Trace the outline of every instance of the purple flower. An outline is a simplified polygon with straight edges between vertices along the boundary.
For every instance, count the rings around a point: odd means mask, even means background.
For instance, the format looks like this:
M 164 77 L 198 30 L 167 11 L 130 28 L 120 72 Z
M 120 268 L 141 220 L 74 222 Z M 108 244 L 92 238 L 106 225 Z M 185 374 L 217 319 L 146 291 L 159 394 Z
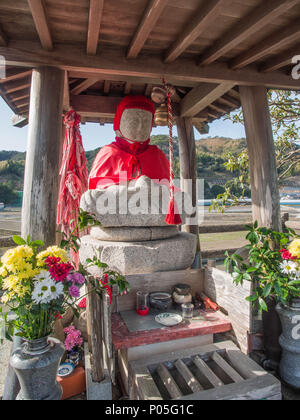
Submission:
M 79 273 L 75 272 L 74 274 L 73 272 L 73 280 L 76 284 L 81 285 L 83 285 L 85 283 L 85 279 L 83 275 Z
M 71 286 L 69 289 L 69 293 L 72 297 L 76 298 L 80 297 L 80 293 L 79 288 L 75 286 Z

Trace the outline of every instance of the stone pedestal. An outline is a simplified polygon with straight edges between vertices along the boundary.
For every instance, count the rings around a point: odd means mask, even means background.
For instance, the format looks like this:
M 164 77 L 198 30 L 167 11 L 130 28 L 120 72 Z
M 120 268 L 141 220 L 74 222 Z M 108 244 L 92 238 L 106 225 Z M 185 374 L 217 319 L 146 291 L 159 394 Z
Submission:
M 92 228 L 90 234 L 81 239 L 80 259 L 83 265 L 87 259 L 96 256 L 112 270 L 118 271 L 121 275 L 144 274 L 163 271 L 185 270 L 191 266 L 195 258 L 197 243 L 196 235 L 179 232 L 178 226 L 170 226 L 165 222 L 169 201 L 169 190 L 167 186 L 158 184 L 144 176 L 123 185 L 114 185 L 104 190 L 89 190 L 83 196 L 81 202 L 81 209 L 95 215 L 101 226 Z M 177 204 L 183 221 L 194 213 L 189 196 L 179 191 L 176 195 Z M 98 268 L 90 269 L 91 274 L 97 277 L 101 276 Z
M 109 265 L 110 269 L 118 271 L 123 275 L 142 274 L 164 271 L 182 270 L 191 266 L 194 260 L 196 251 L 196 236 L 191 234 L 183 233 L 178 233 L 175 237 L 163 240 L 136 242 L 122 242 L 102 241 L 95 238 L 90 235 L 86 236 L 81 239 L 80 259 L 83 265 L 86 259 L 98 255 L 101 261 Z M 98 274 L 94 271 L 93 275 Z

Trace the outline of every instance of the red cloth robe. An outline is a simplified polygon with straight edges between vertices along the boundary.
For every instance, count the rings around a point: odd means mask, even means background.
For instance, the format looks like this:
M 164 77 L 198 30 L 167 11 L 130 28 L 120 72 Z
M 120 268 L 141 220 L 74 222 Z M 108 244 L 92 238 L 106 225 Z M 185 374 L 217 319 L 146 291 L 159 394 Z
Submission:
M 167 185 L 169 183 L 170 175 L 169 161 L 164 153 L 156 146 L 150 145 L 150 139 L 142 143 L 136 142 L 130 143 L 123 139 L 117 137 L 115 142 L 102 148 L 99 152 L 93 164 L 89 180 L 89 189 L 103 189 L 115 184 L 119 184 L 121 180 L 122 182 L 140 178 L 143 174 L 151 179 L 160 181 L 165 180 Z M 126 172 L 126 175 L 120 180 L 120 172 Z

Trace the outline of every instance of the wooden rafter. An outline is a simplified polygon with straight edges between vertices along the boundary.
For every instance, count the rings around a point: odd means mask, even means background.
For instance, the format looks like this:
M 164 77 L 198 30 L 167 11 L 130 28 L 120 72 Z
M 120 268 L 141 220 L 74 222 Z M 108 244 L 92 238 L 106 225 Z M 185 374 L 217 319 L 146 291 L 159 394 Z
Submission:
M 142 19 L 132 41 L 127 54 L 127 58 L 136 58 L 143 47 L 148 37 L 149 36 L 158 20 L 168 3 L 168 0 L 149 0 L 148 5 L 145 11 Z
M 53 43 L 49 26 L 49 24 L 43 0 L 28 0 L 28 3 L 31 10 L 32 15 L 35 25 L 37 31 L 42 45 L 44 49 L 49 51 L 53 50 Z
M 90 0 L 89 21 L 88 31 L 87 44 L 87 54 L 92 55 L 96 55 L 99 41 L 101 23 L 102 19 L 103 12 L 104 0 Z
M 263 64 L 260 70 L 263 72 L 268 72 L 275 71 L 289 65 L 292 65 L 292 61 L 293 57 L 298 56 L 300 55 L 300 45 L 296 46 L 298 47 L 288 50 Z
M 218 84 L 203 84 L 193 89 L 185 96 L 181 102 L 181 117 L 193 117 L 206 108 L 227 92 L 233 87 L 233 84 L 226 83 Z
M 165 62 L 169 63 L 173 61 L 183 53 L 201 34 L 205 30 L 215 21 L 221 9 L 228 0 L 211 0 L 206 2 L 204 7 L 202 7 L 200 11 L 195 17 L 186 27 L 184 31 L 170 48 L 166 54 L 165 58 Z
M 15 102 L 15 101 L 23 99 L 25 97 L 30 96 L 30 89 L 28 88 L 23 90 L 22 90 L 15 93 L 10 94 L 10 96 L 11 100 Z
M 300 25 L 298 21 L 291 25 L 286 27 L 279 31 L 277 30 L 275 34 L 273 34 L 266 39 L 255 46 L 249 50 L 242 54 L 232 61 L 231 68 L 235 69 L 239 69 L 248 65 L 256 61 L 281 48 L 285 48 L 287 44 L 299 40 L 300 36 Z
M 263 2 L 262 6 L 257 9 L 240 21 L 236 27 L 232 28 L 226 33 L 209 49 L 200 57 L 199 64 L 204 65 L 211 64 L 219 58 L 238 45 L 273 21 L 277 17 L 292 7 L 299 3 L 299 0 L 269 0 Z
M 300 90 L 299 81 L 295 80 L 290 76 L 279 72 L 261 73 L 255 68 L 236 70 L 229 69 L 227 63 L 218 63 L 207 66 L 199 67 L 192 58 L 179 58 L 173 63 L 165 64 L 159 56 L 145 56 L 130 60 L 125 60 L 121 51 L 110 51 L 104 52 L 99 56 L 88 56 L 74 45 L 57 45 L 54 51 L 50 54 L 46 54 L 35 42 L 15 41 L 10 41 L 9 47 L 0 47 L 0 55 L 5 55 L 7 65 L 18 65 L 23 67 L 48 66 L 59 68 L 64 70 L 85 72 L 87 79 L 91 73 L 94 76 L 98 75 L 99 79 L 103 80 L 103 75 L 120 76 L 120 80 L 131 78 L 137 82 L 146 79 L 146 83 L 161 84 L 161 78 L 164 74 L 168 83 L 172 83 L 176 86 L 196 86 L 202 83 L 210 83 L 221 84 L 228 81 L 234 85 L 257 86 L 263 86 L 270 88 Z
M 238 100 L 236 100 L 230 96 L 228 95 L 224 95 L 218 100 L 222 103 L 223 103 L 228 106 L 232 108 L 235 108 L 240 107 L 240 104 Z
M 222 114 L 227 114 L 231 111 L 229 109 L 225 107 L 221 104 L 219 102 L 215 102 L 211 104 L 210 103 L 209 107 L 214 110 Z
M 21 82 L 20 81 L 16 82 L 12 82 L 6 85 L 5 88 L 7 94 L 11 94 L 12 93 L 17 92 L 30 87 L 31 85 L 31 80 L 27 79 Z
M 77 86 L 72 89 L 71 92 L 74 95 L 78 95 L 86 90 L 90 87 L 92 86 L 99 81 L 99 78 L 89 78 L 91 79 L 87 79 L 82 82 Z
M 8 82 L 24 78 L 31 75 L 32 71 L 33 70 L 29 70 L 27 71 L 7 71 L 5 79 L 0 79 L 0 83 L 2 84 Z

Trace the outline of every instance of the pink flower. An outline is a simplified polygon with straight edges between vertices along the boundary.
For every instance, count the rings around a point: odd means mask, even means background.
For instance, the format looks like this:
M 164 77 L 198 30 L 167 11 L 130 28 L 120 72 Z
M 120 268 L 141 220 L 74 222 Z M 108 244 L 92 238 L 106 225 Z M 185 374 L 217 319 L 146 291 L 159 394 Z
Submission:
M 285 249 L 283 249 L 279 251 L 282 255 L 282 259 L 287 260 L 296 260 L 297 258 L 298 257 L 293 257 L 291 253 L 287 250 Z
M 64 329 L 64 331 L 66 334 L 65 347 L 67 351 L 71 351 L 76 347 L 82 346 L 83 342 L 83 338 L 81 336 L 81 332 L 74 327 L 75 326 L 71 326 L 69 327 Z
M 87 304 L 86 303 L 86 298 L 84 298 L 79 302 L 78 307 L 82 309 L 85 309 Z
M 45 260 L 45 262 L 52 277 L 56 282 L 63 282 L 67 277 L 69 275 L 70 271 L 74 270 L 74 267 L 69 263 L 62 263 L 59 258 L 49 257 Z

